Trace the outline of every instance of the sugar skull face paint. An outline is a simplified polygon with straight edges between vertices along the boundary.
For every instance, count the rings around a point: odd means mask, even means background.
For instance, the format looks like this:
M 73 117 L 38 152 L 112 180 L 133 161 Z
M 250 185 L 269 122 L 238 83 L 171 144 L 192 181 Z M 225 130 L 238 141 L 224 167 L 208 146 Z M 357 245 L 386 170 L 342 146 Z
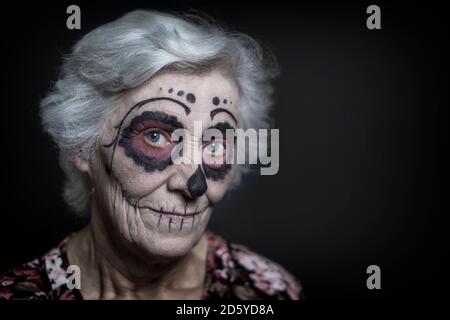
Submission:
M 131 92 L 124 99 L 124 103 L 110 116 L 105 125 L 98 154 L 92 165 L 91 175 L 95 189 L 94 200 L 116 231 L 130 243 L 136 244 L 150 253 L 166 256 L 176 256 L 185 254 L 198 242 L 206 227 L 214 205 L 220 201 L 230 186 L 235 174 L 235 166 L 215 160 L 225 156 L 227 145 L 224 137 L 206 138 L 194 130 L 194 122 L 201 123 L 203 132 L 209 128 L 214 128 L 220 132 L 238 127 L 239 117 L 239 96 L 235 83 L 216 71 L 200 75 L 189 75 L 170 72 L 162 73 Z M 187 161 L 182 164 L 173 164 L 171 157 L 171 152 L 178 141 L 173 141 L 172 133 L 178 129 L 186 131 L 181 142 L 183 146 L 183 157 L 190 157 L 192 149 L 198 149 L 202 155 L 201 165 Z M 217 105 L 212 103 L 215 97 L 220 97 Z
M 119 141 L 119 146 L 123 147 L 127 156 L 133 159 L 136 165 L 143 167 L 145 171 L 150 172 L 156 170 L 162 170 L 172 164 L 171 155 L 171 151 L 175 143 L 174 141 L 171 141 L 171 134 L 174 130 L 183 126 L 175 117 L 159 111 L 145 111 L 140 115 L 133 118 L 129 126 L 123 130 L 122 137 Z

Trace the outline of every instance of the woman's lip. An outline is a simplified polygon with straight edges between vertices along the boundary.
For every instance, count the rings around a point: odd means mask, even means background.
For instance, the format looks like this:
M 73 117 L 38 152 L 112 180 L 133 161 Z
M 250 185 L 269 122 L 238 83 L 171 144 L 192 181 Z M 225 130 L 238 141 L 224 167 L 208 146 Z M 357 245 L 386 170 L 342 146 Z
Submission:
M 181 213 L 173 211 L 171 212 L 160 209 L 156 209 L 146 206 L 140 206 L 139 209 L 146 209 L 159 213 L 163 214 L 176 216 L 183 217 L 191 217 L 197 215 L 204 210 L 191 213 Z

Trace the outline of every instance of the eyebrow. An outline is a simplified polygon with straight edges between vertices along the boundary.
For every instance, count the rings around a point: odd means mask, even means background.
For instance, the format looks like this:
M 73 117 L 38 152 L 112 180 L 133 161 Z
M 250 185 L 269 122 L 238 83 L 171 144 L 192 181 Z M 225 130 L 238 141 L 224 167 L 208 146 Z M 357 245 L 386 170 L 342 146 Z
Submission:
M 211 120 L 218 114 L 222 112 L 229 114 L 232 117 L 236 124 L 238 123 L 238 122 L 236 118 L 229 110 L 222 108 L 215 108 L 217 109 L 213 109 L 210 113 Z

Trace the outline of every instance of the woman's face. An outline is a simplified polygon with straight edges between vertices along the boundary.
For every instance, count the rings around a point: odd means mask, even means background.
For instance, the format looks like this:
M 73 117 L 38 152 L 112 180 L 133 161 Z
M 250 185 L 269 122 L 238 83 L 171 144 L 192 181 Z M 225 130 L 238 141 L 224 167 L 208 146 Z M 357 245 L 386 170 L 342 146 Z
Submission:
M 222 161 L 227 152 L 226 138 L 216 136 L 212 139 L 205 134 L 205 130 L 213 128 L 225 133 L 225 129 L 237 129 L 240 117 L 238 111 L 239 97 L 236 85 L 219 71 L 213 71 L 202 75 L 189 75 L 172 72 L 165 72 L 153 78 L 140 87 L 129 92 L 120 107 L 116 109 L 106 121 L 99 145 L 98 154 L 90 164 L 89 170 L 95 190 L 94 202 L 106 215 L 102 217 L 126 241 L 152 254 L 170 257 L 184 255 L 198 242 L 204 232 L 215 204 L 220 201 L 230 186 L 235 174 L 235 167 Z M 181 140 L 174 136 L 183 131 Z M 172 154 L 177 154 L 179 159 L 172 158 Z

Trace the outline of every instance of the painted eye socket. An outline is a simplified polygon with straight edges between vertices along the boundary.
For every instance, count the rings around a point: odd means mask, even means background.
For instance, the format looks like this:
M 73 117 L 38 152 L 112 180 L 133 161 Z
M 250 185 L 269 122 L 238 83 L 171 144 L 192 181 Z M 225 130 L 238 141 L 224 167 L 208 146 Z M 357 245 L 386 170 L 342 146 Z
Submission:
M 152 146 L 162 148 L 169 144 L 170 142 L 169 140 L 163 132 L 153 129 L 154 130 L 150 130 L 144 135 L 146 143 L 151 145 Z

